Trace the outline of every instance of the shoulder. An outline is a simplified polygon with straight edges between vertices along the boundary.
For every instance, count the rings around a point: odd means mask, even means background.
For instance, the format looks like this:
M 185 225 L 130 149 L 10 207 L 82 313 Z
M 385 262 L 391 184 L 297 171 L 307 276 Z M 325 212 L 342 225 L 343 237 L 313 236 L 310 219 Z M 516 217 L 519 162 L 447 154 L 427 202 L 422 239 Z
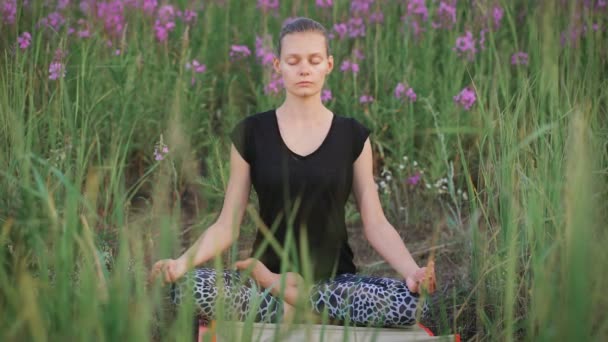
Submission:
M 269 111 L 256 112 L 256 113 L 248 115 L 242 118 L 240 118 L 232 128 L 233 134 L 245 134 L 249 136 L 253 133 L 250 132 L 256 132 L 257 130 L 264 129 L 270 125 L 272 117 L 271 118 L 272 112 L 270 109 Z
M 245 126 L 249 128 L 253 128 L 261 125 L 268 124 L 272 118 L 272 109 L 267 111 L 263 111 L 254 113 L 244 117 L 240 119 L 237 123 L 238 126 Z
M 349 131 L 358 135 L 362 135 L 360 134 L 367 135 L 372 131 L 362 121 L 354 117 L 347 116 L 341 115 L 336 114 L 336 121 L 340 126 Z

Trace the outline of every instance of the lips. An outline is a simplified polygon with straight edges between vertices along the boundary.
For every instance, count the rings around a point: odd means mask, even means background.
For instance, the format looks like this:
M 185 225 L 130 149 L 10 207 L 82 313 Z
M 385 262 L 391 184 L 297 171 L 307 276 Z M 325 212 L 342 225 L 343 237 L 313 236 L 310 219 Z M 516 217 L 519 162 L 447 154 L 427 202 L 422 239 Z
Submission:
M 312 82 L 306 81 L 301 81 L 303 82 L 298 82 L 297 85 L 312 85 Z

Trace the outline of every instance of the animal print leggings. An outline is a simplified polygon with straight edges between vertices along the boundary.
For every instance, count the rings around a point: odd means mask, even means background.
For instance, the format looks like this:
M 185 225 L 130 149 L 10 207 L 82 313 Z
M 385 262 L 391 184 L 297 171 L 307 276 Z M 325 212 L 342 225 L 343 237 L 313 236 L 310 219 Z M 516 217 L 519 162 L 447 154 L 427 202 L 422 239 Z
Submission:
M 390 327 L 409 326 L 416 323 L 416 309 L 419 302 L 419 294 L 410 292 L 405 283 L 396 279 L 353 274 L 342 274 L 330 279 L 317 282 L 312 288 L 309 297 L 313 312 L 321 314 L 325 309 L 331 319 L 343 322 L 347 320 L 356 325 Z M 255 322 L 280 322 L 282 318 L 282 301 L 262 289 L 258 288 L 251 278 L 242 283 L 239 271 L 231 270 L 223 270 L 225 310 L 226 318 L 244 321 L 248 315 L 255 314 Z M 199 268 L 187 273 L 183 280 L 171 286 L 171 301 L 178 305 L 185 300 L 191 300 L 193 296 L 201 318 L 208 321 L 216 318 L 215 304 L 218 293 L 215 270 L 211 268 Z M 423 301 L 421 316 L 426 316 L 429 310 L 428 303 Z M 257 311 L 251 314 L 252 309 Z M 189 287 L 193 292 L 187 291 Z M 185 283 L 191 281 L 190 285 Z

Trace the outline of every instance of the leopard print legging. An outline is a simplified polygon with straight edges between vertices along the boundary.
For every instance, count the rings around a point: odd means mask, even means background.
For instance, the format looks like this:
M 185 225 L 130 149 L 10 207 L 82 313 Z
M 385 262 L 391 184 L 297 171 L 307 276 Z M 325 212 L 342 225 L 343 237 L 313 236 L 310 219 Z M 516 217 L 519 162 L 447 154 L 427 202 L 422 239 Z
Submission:
M 333 278 L 318 282 L 313 286 L 309 297 L 312 310 L 319 315 L 326 309 L 331 319 L 344 322 L 348 321 L 356 325 L 389 327 L 410 326 L 416 323 L 416 306 L 422 302 L 422 317 L 426 316 L 429 310 L 428 303 L 420 300 L 419 294 L 410 292 L 405 283 L 396 279 L 355 274 L 341 274 Z M 223 274 L 225 309 L 226 318 L 244 321 L 248 315 L 255 314 L 255 322 L 279 322 L 282 318 L 282 301 L 262 289 L 258 288 L 253 280 L 249 277 L 243 283 L 239 271 L 224 270 Z M 211 268 L 198 268 L 186 274 L 183 280 L 172 285 L 170 293 L 172 302 L 178 305 L 193 296 L 201 318 L 208 321 L 216 318 L 215 304 L 218 293 L 215 270 Z M 251 309 L 257 311 L 252 314 Z M 188 291 L 189 287 L 193 292 Z

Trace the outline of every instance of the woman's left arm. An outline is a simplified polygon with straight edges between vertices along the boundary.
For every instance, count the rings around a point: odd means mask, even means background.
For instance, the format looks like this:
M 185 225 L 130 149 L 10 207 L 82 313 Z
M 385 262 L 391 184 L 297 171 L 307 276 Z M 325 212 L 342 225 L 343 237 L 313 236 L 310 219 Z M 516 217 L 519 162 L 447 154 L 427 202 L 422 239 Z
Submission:
M 389 223 L 384 214 L 381 205 L 376 184 L 373 177 L 373 163 L 370 139 L 368 138 L 365 142 L 361 154 L 355 162 L 353 166 L 353 190 L 362 220 L 364 229 L 364 235 L 371 245 L 387 262 L 394 269 L 406 280 L 410 278 L 418 283 L 420 271 L 426 269 L 426 267 L 421 269 L 414 260 L 395 228 Z M 417 285 L 412 290 L 417 291 Z

